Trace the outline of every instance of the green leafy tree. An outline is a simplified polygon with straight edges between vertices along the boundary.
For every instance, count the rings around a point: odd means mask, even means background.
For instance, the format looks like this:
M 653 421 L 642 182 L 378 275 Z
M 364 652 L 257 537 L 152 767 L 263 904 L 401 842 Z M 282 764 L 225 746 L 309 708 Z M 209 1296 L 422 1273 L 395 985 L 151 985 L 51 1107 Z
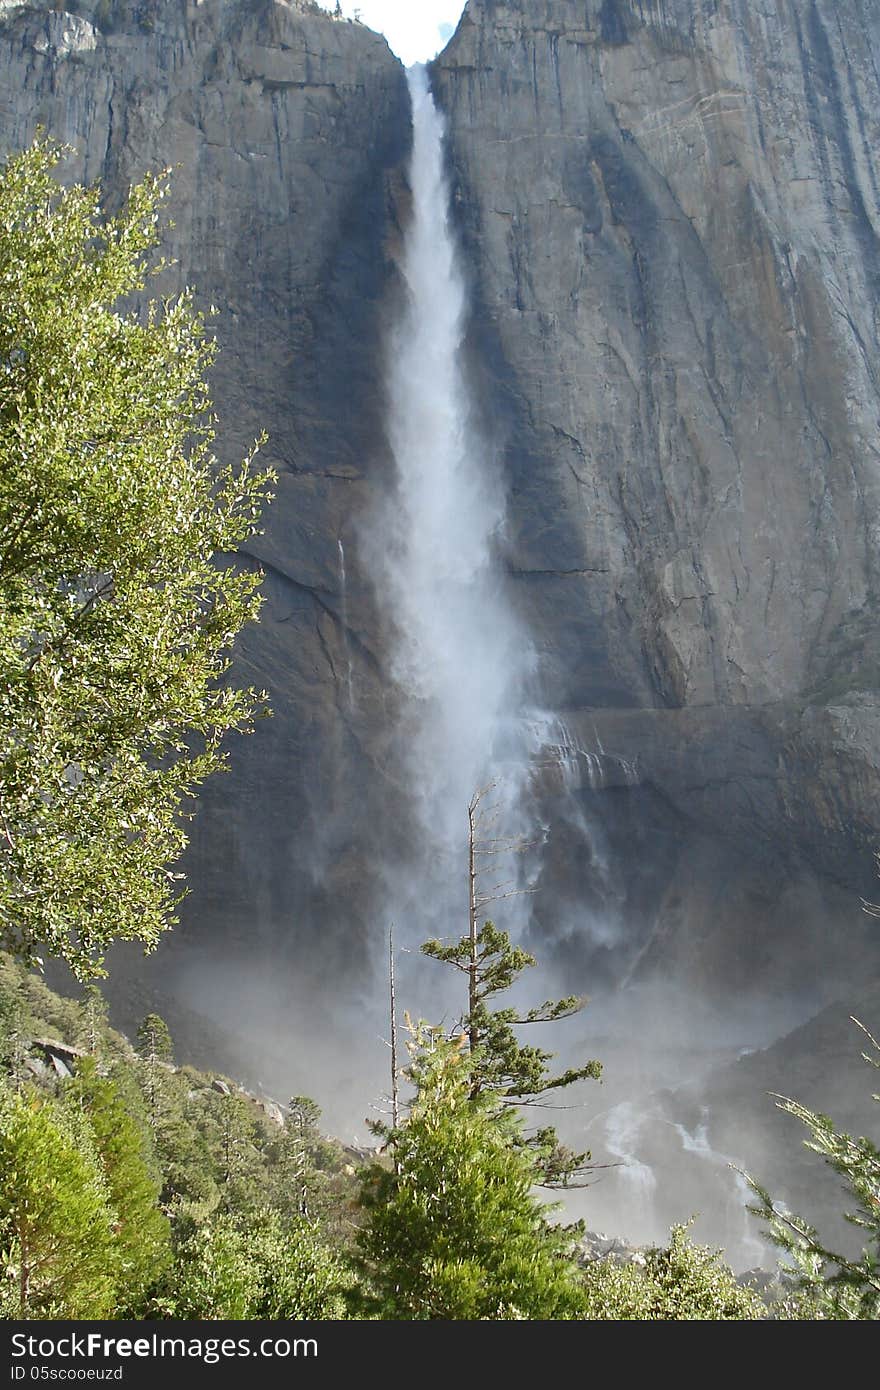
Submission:
M 118 1311 L 136 1317 L 144 1298 L 170 1258 L 170 1227 L 167 1219 L 158 1206 L 160 1183 L 153 1170 L 155 1163 L 145 1114 L 141 1124 L 132 1112 L 132 1095 L 125 1100 L 111 1078 L 101 1076 L 92 1057 L 81 1060 L 77 1073 L 63 1094 L 66 1104 L 78 1107 L 89 1125 L 104 1174 L 109 1199 L 115 1213 L 114 1242 Z
M 129 306 L 145 286 L 165 187 L 154 177 L 135 187 L 117 217 L 103 216 L 98 188 L 61 188 L 54 175 L 61 148 L 42 140 L 0 167 L 0 941 L 32 963 L 42 950 L 65 959 L 82 979 L 100 974 L 102 953 L 113 940 L 141 940 L 149 949 L 174 921 L 181 875 L 172 869 L 186 843 L 185 820 L 197 785 L 223 765 L 222 740 L 227 731 L 247 728 L 261 697 L 223 682 L 234 637 L 258 612 L 260 576 L 227 562 L 255 530 L 267 491 L 250 455 L 240 466 L 218 466 L 205 376 L 214 352 L 189 293 L 138 312 Z
M 760 1320 L 769 1316 L 767 1307 L 752 1289 L 740 1285 L 718 1251 L 694 1244 L 689 1240 L 686 1225 L 673 1227 L 668 1247 L 651 1247 L 636 1261 L 621 1262 L 611 1258 L 590 1262 L 583 1271 L 584 1303 L 583 1316 L 590 1320 Z
M 852 1207 L 844 1213 L 846 1220 L 864 1234 L 865 1243 L 860 1258 L 849 1257 L 828 1247 L 812 1223 L 774 1202 L 767 1191 L 752 1178 L 748 1179 L 759 1200 L 751 1210 L 766 1221 L 768 1238 L 781 1250 L 796 1279 L 796 1293 L 788 1308 L 791 1317 L 828 1320 L 880 1319 L 880 1150 L 872 1140 L 838 1131 L 830 1117 L 814 1112 L 790 1098 L 779 1097 L 779 1108 L 800 1120 L 811 1133 L 805 1147 L 822 1156 L 826 1164 L 842 1179 Z M 880 1069 L 880 1044 L 857 1020 L 853 1020 L 869 1040 L 871 1052 L 861 1054 L 870 1067 Z M 880 1104 L 880 1094 L 871 1098 Z
M 158 1301 L 161 1314 L 168 1317 L 202 1320 L 243 1320 L 249 1316 L 256 1271 L 249 1247 L 236 1223 L 228 1217 L 220 1216 L 195 1227 L 179 1246 L 172 1278 L 164 1294 Z
M 90 1145 L 87 1127 L 76 1128 L 52 1101 L 30 1088 L 21 1092 L 0 1091 L 0 1280 L 12 1305 L 6 1315 L 21 1318 L 101 1319 L 110 1316 L 114 1308 L 117 1270 L 114 1229 L 116 1219 L 99 1159 Z
M 285 1218 L 274 1212 L 264 1212 L 259 1220 L 248 1222 L 247 1237 L 252 1245 L 261 1275 L 253 1306 L 252 1317 L 262 1320 L 320 1320 L 345 1318 L 346 1313 L 345 1294 L 351 1281 L 340 1259 L 326 1244 L 315 1227 L 305 1220 Z
M 556 1319 L 577 1317 L 582 1302 L 578 1271 L 570 1257 L 570 1234 L 551 1223 L 548 1211 L 532 1190 L 539 1174 L 535 1155 L 520 1143 L 520 1119 L 494 1091 L 473 1085 L 480 1054 L 470 1054 L 462 1039 L 453 1041 L 423 1027 L 411 1042 L 409 1077 L 416 1090 L 407 1120 L 386 1135 L 389 1165 L 375 1164 L 365 1172 L 361 1198 L 364 1223 L 357 1236 L 365 1293 L 355 1296 L 354 1305 L 384 1319 L 413 1320 Z
M 277 1213 L 263 1210 L 243 1222 L 227 1212 L 195 1229 L 180 1246 L 172 1282 L 157 1306 L 164 1316 L 195 1319 L 284 1320 L 338 1319 L 346 1313 L 343 1294 L 348 1281 L 340 1260 L 326 1248 L 307 1223 L 286 1220 Z

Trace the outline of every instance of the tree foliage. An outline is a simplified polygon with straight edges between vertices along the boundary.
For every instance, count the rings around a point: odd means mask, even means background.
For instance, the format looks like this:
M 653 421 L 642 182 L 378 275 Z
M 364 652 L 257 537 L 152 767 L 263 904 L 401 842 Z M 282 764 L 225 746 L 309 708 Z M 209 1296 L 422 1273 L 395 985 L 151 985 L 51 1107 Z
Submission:
M 163 1316 L 200 1319 L 294 1320 L 337 1319 L 345 1316 L 344 1292 L 349 1281 L 340 1258 L 328 1249 L 308 1222 L 285 1219 L 276 1212 L 265 1209 L 251 1215 L 246 1223 L 226 1213 L 195 1229 L 180 1246 L 174 1270 L 166 1291 L 157 1299 L 156 1308 Z
M 133 1111 L 132 1097 L 126 1099 L 110 1078 L 99 1074 L 93 1058 L 83 1058 L 78 1065 L 76 1075 L 65 1091 L 65 1103 L 79 1108 L 90 1129 L 115 1218 L 113 1247 L 117 1312 L 137 1314 L 143 1299 L 170 1259 L 170 1225 L 158 1205 L 160 1186 L 146 1128 Z
M 752 1178 L 748 1179 L 759 1200 L 751 1211 L 766 1221 L 768 1237 L 783 1253 L 796 1279 L 796 1292 L 789 1309 L 794 1317 L 828 1320 L 880 1319 L 880 1150 L 871 1139 L 838 1131 L 830 1117 L 814 1112 L 792 1099 L 779 1097 L 779 1108 L 800 1120 L 811 1133 L 805 1147 L 818 1154 L 842 1180 L 851 1206 L 844 1214 L 846 1221 L 862 1232 L 865 1243 L 860 1257 L 851 1257 L 829 1248 L 811 1222 L 774 1202 L 767 1191 Z M 872 1049 L 861 1056 L 871 1068 L 880 1069 L 880 1043 L 859 1023 Z M 880 1094 L 871 1098 L 880 1104 Z
M 547 1001 L 524 1012 L 512 1007 L 497 1009 L 490 1006 L 498 995 L 508 992 L 525 969 L 535 966 L 535 957 L 511 942 L 509 935 L 487 920 L 477 931 L 451 944 L 429 939 L 421 948 L 424 954 L 468 976 L 469 1008 L 459 1021 L 473 1051 L 472 1084 L 475 1094 L 486 1088 L 499 1093 L 512 1104 L 542 1104 L 550 1095 L 585 1079 L 600 1079 L 602 1067 L 596 1060 L 554 1073 L 548 1066 L 554 1055 L 533 1044 L 521 1044 L 516 1032 L 518 1026 L 551 1023 L 571 1016 L 582 1009 L 584 1001 L 575 997 Z M 547 1185 L 567 1185 L 589 1160 L 589 1153 L 575 1153 L 560 1142 L 554 1127 L 542 1126 L 531 1143 L 542 1156 L 543 1181 Z
M 576 1316 L 581 1301 L 578 1273 L 569 1256 L 567 1233 L 553 1224 L 533 1189 L 538 1175 L 535 1156 L 519 1142 L 520 1119 L 494 1092 L 473 1086 L 478 1059 L 465 1050 L 464 1039 L 446 1040 L 435 1030 L 419 1029 L 412 1039 L 409 1078 L 417 1090 L 406 1121 L 386 1135 L 388 1164 L 375 1164 L 365 1172 L 361 1200 L 366 1221 L 357 1235 L 367 1292 L 363 1297 L 366 1309 L 379 1318 L 405 1320 L 438 1319 L 474 1320 L 566 1318 Z
M 120 214 L 104 217 L 97 188 L 61 188 L 54 175 L 62 149 L 42 139 L 0 168 L 0 941 L 32 962 L 41 950 L 65 958 L 82 979 L 100 973 L 101 953 L 115 939 L 138 939 L 150 947 L 173 921 L 180 890 L 172 867 L 186 843 L 184 821 L 194 788 L 222 765 L 221 739 L 230 730 L 248 727 L 259 697 L 221 682 L 236 633 L 257 613 L 259 574 L 240 572 L 227 560 L 256 528 L 267 485 L 250 456 L 238 467 L 220 467 L 212 452 L 214 433 L 205 376 L 214 352 L 189 293 L 138 312 L 129 306 L 145 286 L 165 186 L 154 177 L 133 188 Z
M 673 1227 L 668 1247 L 650 1247 L 639 1260 L 623 1262 L 610 1258 L 591 1262 L 585 1267 L 583 1278 L 585 1296 L 584 1317 L 593 1320 L 758 1320 L 768 1318 L 767 1308 L 754 1291 L 739 1284 L 719 1252 L 690 1242 L 685 1224 Z
M 118 1266 L 115 1257 L 113 1228 L 115 1217 L 101 1165 L 84 1127 L 78 1130 L 52 1101 L 29 1086 L 18 1093 L 0 1090 L 0 1278 L 7 1315 L 19 1318 L 103 1318 L 111 1315 L 114 1306 Z

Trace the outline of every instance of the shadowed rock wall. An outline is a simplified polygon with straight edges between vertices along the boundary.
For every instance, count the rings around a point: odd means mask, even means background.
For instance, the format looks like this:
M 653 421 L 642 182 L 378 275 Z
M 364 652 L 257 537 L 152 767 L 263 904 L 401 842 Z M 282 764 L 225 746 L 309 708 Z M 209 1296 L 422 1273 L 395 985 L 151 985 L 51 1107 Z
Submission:
M 470 349 L 489 431 L 503 452 L 509 487 L 508 566 L 542 659 L 542 701 L 562 714 L 577 749 L 564 785 L 549 775 L 539 793 L 564 825 L 549 848 L 533 930 L 537 944 L 617 982 L 656 967 L 716 987 L 789 984 L 793 948 L 820 1001 L 877 956 L 858 899 L 874 890 L 873 850 L 880 840 L 878 586 L 878 175 L 880 10 L 856 0 L 472 0 L 431 78 L 448 117 L 455 204 L 475 297 Z M 213 382 L 224 455 L 240 454 L 262 428 L 281 482 L 252 559 L 266 570 L 264 621 L 240 642 L 238 676 L 269 688 L 275 716 L 231 748 L 231 773 L 206 787 L 193 828 L 184 940 L 329 981 L 364 970 L 376 868 L 405 838 L 407 794 L 386 754 L 394 701 L 384 669 L 383 630 L 358 563 L 358 534 L 385 479 L 383 325 L 396 291 L 393 253 L 407 204 L 402 173 L 410 139 L 405 74 L 380 37 L 301 3 L 247 0 L 126 4 L 80 0 L 75 13 L 0 2 L 0 147 L 21 147 L 40 124 L 78 149 L 67 175 L 103 180 L 112 202 L 146 169 L 174 165 L 166 290 L 191 282 L 216 315 L 220 352 Z M 615 918 L 597 937 L 588 917 Z
M 584 795 L 626 859 L 626 839 L 642 828 L 629 876 L 630 907 L 653 842 L 667 866 L 666 887 L 653 875 L 642 927 L 676 968 L 712 974 L 734 954 L 742 977 L 765 970 L 768 934 L 781 933 L 780 958 L 802 928 L 804 893 L 832 939 L 844 919 L 849 942 L 862 938 L 858 891 L 870 892 L 878 827 L 878 401 L 880 259 L 878 177 L 880 10 L 859 0 L 586 0 L 470 0 L 456 35 L 432 70 L 448 118 L 457 207 L 479 305 L 472 338 L 506 448 L 511 500 L 511 566 L 543 652 L 548 704 L 564 712 L 575 743 L 593 756 L 604 748 L 636 766 L 638 787 L 585 775 Z

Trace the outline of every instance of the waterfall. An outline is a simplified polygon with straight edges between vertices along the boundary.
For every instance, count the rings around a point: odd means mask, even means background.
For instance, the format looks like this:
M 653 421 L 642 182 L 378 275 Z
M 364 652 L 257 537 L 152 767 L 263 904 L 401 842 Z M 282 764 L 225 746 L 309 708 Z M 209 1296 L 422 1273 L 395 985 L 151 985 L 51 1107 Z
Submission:
M 337 542 L 338 546 L 340 577 L 340 599 L 342 634 L 347 670 L 346 680 L 347 686 L 347 700 L 349 712 L 353 712 L 354 706 L 353 679 L 353 668 L 350 649 L 346 565 L 343 541 L 340 537 Z
M 444 166 L 444 122 L 433 101 L 423 66 L 409 70 L 414 135 L 410 169 L 412 212 L 400 261 L 406 301 L 390 338 L 388 360 L 389 440 L 395 468 L 394 490 L 372 522 L 362 548 L 391 631 L 391 673 L 397 693 L 396 757 L 414 804 L 420 863 L 407 865 L 422 926 L 427 909 L 445 935 L 465 929 L 464 853 L 468 802 L 477 789 L 496 779 L 505 810 L 514 810 L 530 757 L 529 738 L 521 715 L 524 685 L 535 663 L 532 648 L 509 603 L 497 548 L 504 524 L 505 500 L 496 460 L 476 425 L 464 359 L 468 298 L 450 213 L 450 192 Z M 393 887 L 401 910 L 399 873 Z
M 728 1181 L 725 1205 L 726 1229 L 724 1234 L 725 1246 L 729 1254 L 735 1253 L 746 1262 L 759 1266 L 766 1257 L 767 1245 L 755 1234 L 755 1226 L 748 1209 L 755 1200 L 755 1196 L 734 1160 L 712 1148 L 708 1135 L 709 1113 L 704 1109 L 696 1132 L 689 1132 L 684 1125 L 676 1123 L 674 1129 L 685 1153 L 691 1154 L 726 1174 Z
M 657 1179 L 653 1169 L 639 1158 L 635 1151 L 640 1135 L 643 1122 L 634 1105 L 627 1101 L 617 1105 L 605 1118 L 605 1141 L 610 1155 L 621 1163 L 618 1175 L 620 1183 L 628 1189 L 633 1216 L 642 1221 L 650 1211 L 657 1186 Z

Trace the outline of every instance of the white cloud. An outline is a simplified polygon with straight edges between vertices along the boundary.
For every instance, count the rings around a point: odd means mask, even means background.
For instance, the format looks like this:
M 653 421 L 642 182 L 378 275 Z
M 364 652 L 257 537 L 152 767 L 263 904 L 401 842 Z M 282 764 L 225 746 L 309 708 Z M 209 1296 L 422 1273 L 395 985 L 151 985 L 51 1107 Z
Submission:
M 348 17 L 353 17 L 356 11 L 367 26 L 385 34 L 389 44 L 406 65 L 432 58 L 444 46 L 457 23 L 464 6 L 464 0 L 357 0 L 342 0 L 342 11 Z M 318 0 L 323 8 L 332 11 L 336 8 L 335 0 Z

